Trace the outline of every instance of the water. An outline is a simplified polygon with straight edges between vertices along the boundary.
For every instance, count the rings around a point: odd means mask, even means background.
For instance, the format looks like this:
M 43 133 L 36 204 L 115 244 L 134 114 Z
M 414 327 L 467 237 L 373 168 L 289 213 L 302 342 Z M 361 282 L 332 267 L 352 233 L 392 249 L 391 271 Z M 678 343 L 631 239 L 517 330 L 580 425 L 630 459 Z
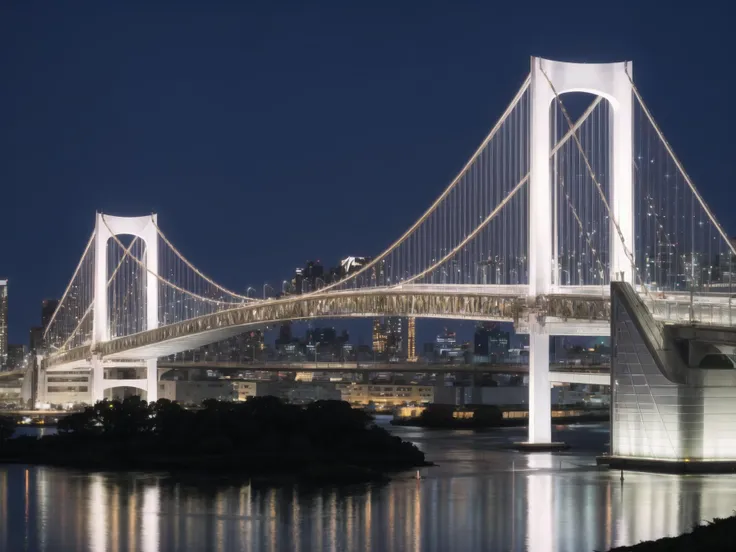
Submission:
M 627 473 L 622 485 L 618 473 L 595 468 L 594 457 L 609 439 L 605 425 L 560 428 L 556 436 L 576 446 L 574 453 L 526 455 L 499 449 L 499 445 L 524 437 L 524 430 L 513 429 L 482 433 L 395 428 L 391 430 L 421 447 L 439 466 L 422 470 L 424 480 L 416 482 L 414 472 L 401 475 L 387 485 L 311 491 L 299 488 L 255 489 L 250 486 L 184 481 L 152 474 L 90 474 L 61 469 L 23 466 L 0 466 L 0 551 L 14 552 L 142 552 L 259 550 L 276 551 L 483 551 L 593 551 L 684 532 L 702 520 L 731 515 L 736 508 L 736 476 L 679 476 Z

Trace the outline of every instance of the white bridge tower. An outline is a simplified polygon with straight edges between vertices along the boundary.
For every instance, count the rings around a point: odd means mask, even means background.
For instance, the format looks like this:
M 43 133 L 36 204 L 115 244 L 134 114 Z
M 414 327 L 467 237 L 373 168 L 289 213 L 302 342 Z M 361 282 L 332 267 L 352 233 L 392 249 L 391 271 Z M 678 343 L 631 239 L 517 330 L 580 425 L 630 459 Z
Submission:
M 534 298 L 552 293 L 560 286 L 553 277 L 556 272 L 553 250 L 553 238 L 559 230 L 553 226 L 552 210 L 551 147 L 551 122 L 550 109 L 557 96 L 570 92 L 584 92 L 603 97 L 612 106 L 612 117 L 610 129 L 611 193 L 609 200 L 611 206 L 610 281 L 622 280 L 633 284 L 634 235 L 633 170 L 633 91 L 630 77 L 633 68 L 630 62 L 594 64 L 560 62 L 531 57 L 531 132 L 529 208 L 529 297 Z M 529 444 L 551 443 L 551 396 L 549 374 L 549 334 L 542 320 L 533 315 L 529 323 L 530 338 L 529 383 Z
M 158 292 L 159 284 L 157 214 L 141 217 L 118 217 L 97 213 L 95 231 L 95 274 L 94 279 L 95 301 L 93 314 L 92 361 L 91 379 L 92 383 L 92 401 L 103 400 L 105 389 L 120 385 L 121 380 L 104 379 L 105 369 L 100 358 L 95 352 L 95 344 L 110 340 L 110 316 L 108 304 L 108 282 L 110 277 L 108 258 L 108 241 L 115 235 L 132 235 L 144 242 L 146 247 L 145 263 L 146 271 L 146 330 L 158 328 Z M 156 402 L 158 394 L 157 359 L 146 359 L 146 380 L 139 383 L 123 380 L 147 392 L 147 401 Z

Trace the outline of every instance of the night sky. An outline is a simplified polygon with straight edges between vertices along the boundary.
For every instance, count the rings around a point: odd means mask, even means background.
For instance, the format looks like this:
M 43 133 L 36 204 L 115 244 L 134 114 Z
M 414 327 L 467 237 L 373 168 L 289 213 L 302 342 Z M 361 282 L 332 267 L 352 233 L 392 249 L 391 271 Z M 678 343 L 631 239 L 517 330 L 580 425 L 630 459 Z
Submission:
M 635 81 L 673 147 L 728 232 L 736 231 L 733 209 L 736 190 L 733 78 L 725 72 L 734 65 L 734 39 L 729 7 L 707 9 L 707 3 L 650 4 L 536 2 L 463 2 L 345 2 L 327 3 L 176 1 L 64 2 L 0 1 L 0 277 L 10 278 L 10 341 L 26 343 L 29 327 L 39 323 L 41 299 L 61 295 L 93 229 L 95 210 L 121 215 L 159 214 L 159 225 L 176 246 L 203 271 L 228 288 L 244 292 L 248 285 L 278 284 L 311 258 L 330 266 L 346 255 L 376 255 L 412 223 L 445 187 L 493 125 L 528 74 L 530 55 L 574 61 L 633 60 Z

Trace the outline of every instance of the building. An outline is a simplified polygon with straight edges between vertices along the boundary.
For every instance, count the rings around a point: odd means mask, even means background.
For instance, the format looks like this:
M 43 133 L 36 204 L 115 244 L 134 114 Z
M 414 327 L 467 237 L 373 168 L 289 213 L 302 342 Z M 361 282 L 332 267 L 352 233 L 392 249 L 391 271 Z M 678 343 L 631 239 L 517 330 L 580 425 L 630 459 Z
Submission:
M 403 330 L 406 326 L 402 317 L 386 317 L 385 319 L 377 318 L 373 320 L 373 348 L 375 353 L 380 354 L 384 353 L 391 357 L 406 357 L 406 337 Z
M 55 299 L 45 299 L 42 303 L 42 307 L 41 318 L 42 326 L 45 331 L 52 319 L 59 305 L 59 300 Z
M 43 347 L 43 340 L 44 328 L 40 326 L 35 326 L 30 329 L 29 336 L 29 350 L 31 354 L 35 354 L 41 351 Z
M 474 336 L 474 355 L 482 357 L 488 357 L 489 351 L 489 338 L 493 322 L 481 322 L 477 324 Z
M 229 401 L 234 399 L 235 395 L 233 382 L 225 380 L 192 381 L 163 380 L 159 382 L 159 398 L 165 398 L 179 403 L 185 405 L 199 405 L 204 401 L 208 399 L 212 399 Z
M 357 257 L 351 256 L 344 259 L 340 262 L 340 276 L 345 277 L 351 274 L 360 270 L 369 263 L 371 259 L 366 257 Z
M 315 290 L 325 285 L 325 274 L 324 269 L 319 260 L 315 261 L 307 261 L 305 268 L 297 268 L 292 282 L 292 286 L 294 293 L 299 294 Z
M 6 366 L 8 370 L 18 370 L 23 368 L 27 352 L 25 345 L 17 344 L 9 344 L 7 348 L 7 355 Z
M 281 398 L 288 402 L 296 404 L 306 404 L 320 400 L 342 400 L 342 393 L 336 388 L 335 384 L 326 382 L 314 383 L 300 383 L 282 388 Z
M 488 338 L 488 352 L 490 362 L 495 362 L 502 361 L 508 354 L 510 346 L 510 332 L 506 331 L 503 331 L 500 325 L 497 325 L 491 329 Z
M 406 341 L 407 347 L 407 362 L 417 362 L 416 347 L 416 321 L 415 317 L 409 317 L 407 321 L 407 337 Z
M 10 403 L 17 404 L 22 400 L 22 379 L 14 379 L 16 380 L 0 381 L 0 404 L 6 404 Z
M 169 360 L 178 360 L 198 362 L 215 361 L 221 361 L 244 362 L 262 358 L 265 348 L 264 335 L 261 330 L 253 329 L 224 340 L 170 356 Z
M 457 344 L 456 333 L 446 329 L 443 333 L 436 336 L 434 347 L 435 356 L 441 358 L 455 358 L 463 356 L 462 346 Z
M 386 350 L 390 357 L 405 357 L 404 353 L 405 337 L 403 331 L 403 327 L 405 326 L 401 317 L 385 317 L 384 331 L 386 336 Z
M 385 334 L 384 327 L 382 323 L 380 318 L 374 318 L 373 321 L 372 330 L 372 334 L 373 352 L 377 354 L 383 354 L 386 350 L 387 339 Z
M 8 279 L 0 280 L 0 370 L 4 370 L 6 366 L 7 362 L 8 330 Z
M 399 406 L 411 403 L 416 404 L 424 404 L 449 401 L 449 404 L 454 404 L 454 388 L 449 387 L 409 384 L 362 384 L 349 383 L 345 384 L 336 384 L 337 389 L 340 393 L 342 400 L 356 406 L 367 406 L 371 404 L 381 408 Z
M 262 396 L 270 396 L 268 395 L 278 396 L 280 390 L 280 386 L 279 382 L 263 381 L 231 381 L 233 391 L 232 400 L 237 401 L 245 401 L 251 397 Z
M 92 404 L 91 381 L 91 373 L 82 371 L 64 371 L 39 374 L 39 390 L 35 406 L 46 404 L 57 407 L 66 407 L 78 404 Z

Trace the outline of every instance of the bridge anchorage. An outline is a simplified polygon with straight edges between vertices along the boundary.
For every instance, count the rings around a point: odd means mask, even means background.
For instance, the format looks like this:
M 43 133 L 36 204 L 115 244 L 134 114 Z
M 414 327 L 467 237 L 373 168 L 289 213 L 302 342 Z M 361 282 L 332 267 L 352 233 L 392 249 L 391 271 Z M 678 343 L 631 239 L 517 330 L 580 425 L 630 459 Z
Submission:
M 580 64 L 532 58 L 530 74 L 489 134 L 444 191 L 398 239 L 363 267 L 343 278 L 297 294 L 258 299 L 230 291 L 203 274 L 177 250 L 158 227 L 156 215 L 126 219 L 98 213 L 94 231 L 45 336 L 46 351 L 38 380 L 48 384 L 60 372 L 89 371 L 93 379 L 88 400 L 99 400 L 110 386 L 128 385 L 144 389 L 149 400 L 156 399 L 158 358 L 231 337 L 251 326 L 288 320 L 396 315 L 514 322 L 517 331 L 530 333 L 529 443 L 537 447 L 551 444 L 549 341 L 551 335 L 611 335 L 611 283 L 630 286 L 657 327 L 679 323 L 732 326 L 731 282 L 736 251 L 672 151 L 632 81 L 632 63 Z M 590 93 L 590 105 L 574 121 L 564 101 L 566 93 Z M 39 398 L 53 387 L 40 385 Z

